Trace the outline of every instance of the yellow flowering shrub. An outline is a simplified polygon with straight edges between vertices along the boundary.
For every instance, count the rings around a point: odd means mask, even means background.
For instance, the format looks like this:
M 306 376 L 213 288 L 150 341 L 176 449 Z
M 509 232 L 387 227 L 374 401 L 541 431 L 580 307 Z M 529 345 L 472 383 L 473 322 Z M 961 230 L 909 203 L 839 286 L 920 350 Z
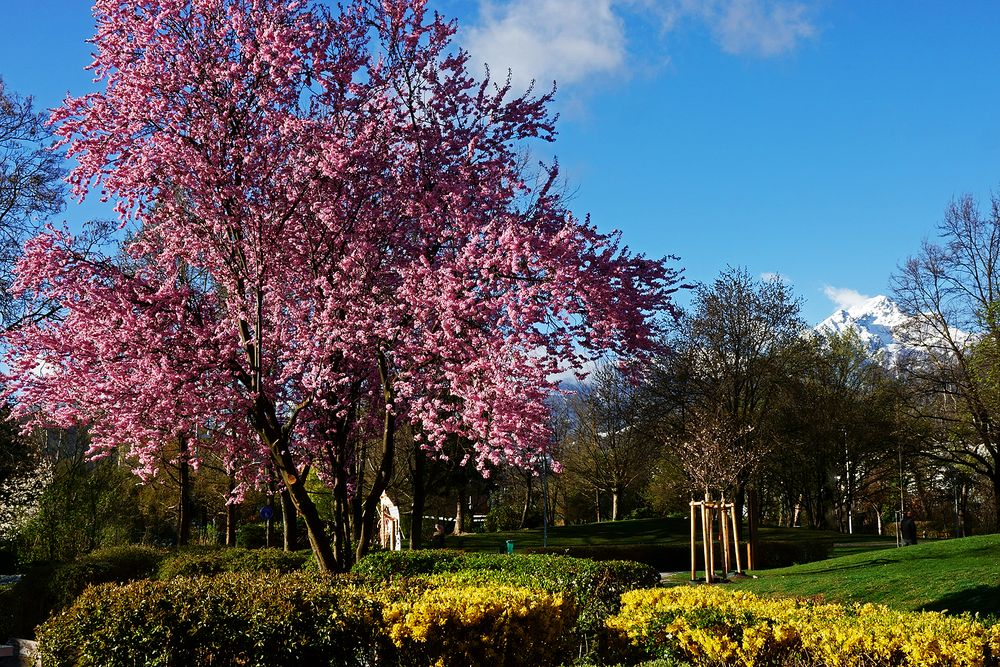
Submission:
M 698 665 L 791 665 L 833 667 L 876 666 L 886 665 L 995 667 L 1000 664 L 1000 626 L 989 627 L 969 616 L 948 616 L 933 612 L 902 612 L 871 604 L 848 606 L 787 598 L 761 598 L 747 592 L 704 586 L 629 591 L 623 595 L 621 612 L 607 621 L 609 651 L 638 658 L 676 658 Z
M 565 657 L 569 632 L 575 625 L 577 612 L 570 598 L 562 594 L 509 586 L 465 586 L 443 585 L 421 590 L 386 603 L 383 612 L 384 624 L 391 640 L 396 647 L 402 664 L 446 666 L 489 665 L 558 665 Z

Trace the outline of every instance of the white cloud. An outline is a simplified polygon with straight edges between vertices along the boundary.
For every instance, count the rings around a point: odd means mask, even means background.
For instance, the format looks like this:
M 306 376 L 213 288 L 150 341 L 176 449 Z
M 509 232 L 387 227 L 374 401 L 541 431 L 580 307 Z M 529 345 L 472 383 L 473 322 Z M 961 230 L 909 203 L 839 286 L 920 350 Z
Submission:
M 596 75 L 616 74 L 625 65 L 626 55 L 624 22 L 612 9 L 612 0 L 513 0 L 502 4 L 494 0 L 483 0 L 480 5 L 480 22 L 464 32 L 464 46 L 472 53 L 472 64 L 488 63 L 495 79 L 503 80 L 509 67 L 515 89 L 524 89 L 534 78 L 543 92 L 555 80 L 561 84 L 575 84 Z
M 763 272 L 759 276 L 762 281 L 767 282 L 783 282 L 789 285 L 791 281 L 785 276 L 779 273 L 775 272 Z
M 824 287 L 824 293 L 838 308 L 846 310 L 870 300 L 871 296 L 864 295 L 850 288 L 839 288 L 828 285 Z
M 772 57 L 792 51 L 804 41 L 818 36 L 808 1 L 782 0 L 480 0 L 478 21 L 464 30 L 462 37 L 463 46 L 471 53 L 474 67 L 488 62 L 495 79 L 503 80 L 509 68 L 515 90 L 522 90 L 534 79 L 543 91 L 555 80 L 561 85 L 579 84 L 594 78 L 620 75 L 635 66 L 636 49 L 630 49 L 626 27 L 645 24 L 659 26 L 659 42 L 643 44 L 640 49 L 650 58 L 650 46 L 659 53 L 655 60 L 663 61 L 666 36 L 692 22 L 704 24 L 723 52 L 741 56 Z
M 718 3 L 714 11 L 705 15 L 716 39 L 724 51 L 732 54 L 771 57 L 794 50 L 801 41 L 814 37 L 818 32 L 809 16 L 808 8 L 802 3 L 761 0 L 730 0 Z

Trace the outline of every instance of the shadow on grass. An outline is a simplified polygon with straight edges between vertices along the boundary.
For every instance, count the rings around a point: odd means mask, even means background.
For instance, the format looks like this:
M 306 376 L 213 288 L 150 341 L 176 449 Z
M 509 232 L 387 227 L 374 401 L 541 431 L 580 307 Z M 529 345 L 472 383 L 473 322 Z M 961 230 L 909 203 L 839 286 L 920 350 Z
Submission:
M 832 572 L 865 569 L 870 569 L 875 566 L 882 565 L 889 565 L 899 563 L 901 559 L 878 558 L 854 564 L 844 564 L 831 567 L 810 569 L 807 573 L 806 571 L 795 573 L 798 575 L 817 575 Z
M 927 611 L 946 611 L 952 614 L 957 614 L 965 612 L 996 616 L 1000 614 L 1000 586 L 991 586 L 981 585 L 950 593 L 927 605 L 923 609 Z

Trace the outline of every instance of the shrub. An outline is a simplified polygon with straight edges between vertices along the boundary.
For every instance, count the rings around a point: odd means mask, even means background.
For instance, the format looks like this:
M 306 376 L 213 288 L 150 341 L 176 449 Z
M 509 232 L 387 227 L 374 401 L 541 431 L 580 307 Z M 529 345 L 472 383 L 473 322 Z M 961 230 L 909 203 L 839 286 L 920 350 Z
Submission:
M 816 603 L 812 600 L 759 598 L 745 591 L 729 591 L 715 587 L 703 586 L 631 591 L 623 596 L 621 612 L 607 620 L 606 660 L 657 658 L 687 661 L 695 665 L 741 664 L 792 664 L 805 666 L 888 665 L 1000 665 L 1000 631 L 968 616 L 952 617 L 932 612 L 902 612 L 871 604 L 848 606 Z
M 527 587 L 570 594 L 579 612 L 579 621 L 576 630 L 588 634 L 598 631 L 607 616 L 617 611 L 621 594 L 628 590 L 656 584 L 660 576 L 655 569 L 640 563 L 621 561 L 596 562 L 591 560 L 551 555 L 507 555 L 424 550 L 412 552 L 387 552 L 368 555 L 355 565 L 354 572 L 373 581 L 382 581 L 392 577 L 410 577 L 422 575 L 438 575 L 469 584 L 498 583 L 513 586 Z
M 176 578 L 166 581 L 144 581 L 121 585 L 107 585 L 88 589 L 70 608 L 39 626 L 38 636 L 43 662 L 48 667 L 96 664 L 108 667 L 143 665 L 243 665 L 261 667 L 292 665 L 370 665 L 386 644 L 379 638 L 380 606 L 370 593 L 342 580 L 298 573 L 265 577 L 248 573 L 231 573 L 214 577 Z
M 522 549 L 525 554 L 560 554 L 578 558 L 586 558 L 598 561 L 621 560 L 643 563 L 660 571 L 684 570 L 690 567 L 690 547 L 685 544 L 625 544 L 621 545 L 584 545 L 564 547 L 529 547 Z
M 428 665 L 551 665 L 561 663 L 567 652 L 569 631 L 575 625 L 576 612 L 572 602 L 561 594 L 508 586 L 468 587 L 445 584 L 439 587 L 426 588 L 388 602 L 384 612 L 387 633 L 396 648 L 398 664 L 416 667 Z
M 16 545 L 12 543 L 0 542 L 0 574 L 13 574 L 18 572 L 18 555 Z
M 505 502 L 490 509 L 486 517 L 484 524 L 484 532 L 498 532 L 515 530 L 521 527 L 522 511 L 513 505 Z
M 227 573 L 213 577 L 175 578 L 165 581 L 142 581 L 121 585 L 108 584 L 87 589 L 69 608 L 46 621 L 37 632 L 44 665 L 51 667 L 99 664 L 106 667 L 143 665 L 224 667 L 242 665 L 257 667 L 308 665 L 403 665 L 410 667 L 486 664 L 509 665 L 550 665 L 562 663 L 577 613 L 569 596 L 508 586 L 471 587 L 454 582 L 397 580 L 385 587 L 363 586 L 350 576 L 332 577 L 306 573 L 280 574 Z
M 26 638 L 34 637 L 34 628 L 53 612 L 68 605 L 89 585 L 111 582 L 123 582 L 154 576 L 165 554 L 162 550 L 145 546 L 121 546 L 93 551 L 74 562 L 62 564 L 37 563 L 27 566 L 20 581 L 3 594 L 8 604 L 1 605 L 6 609 L 7 614 L 0 614 L 0 635 Z
M 757 558 L 753 569 L 767 569 L 785 567 L 793 565 L 828 559 L 832 543 L 824 540 L 810 540 L 808 541 L 766 541 L 761 543 L 758 549 Z
M 236 535 L 236 547 L 247 549 L 265 548 L 267 543 L 266 527 L 266 523 L 249 523 L 238 527 Z M 274 528 L 276 537 L 279 533 L 277 528 Z
M 278 572 L 287 573 L 302 569 L 309 557 L 309 552 L 287 552 L 277 549 L 257 549 L 228 548 L 224 549 L 192 549 L 181 551 L 163 561 L 159 569 L 159 579 L 167 579 L 178 576 L 212 575 L 227 572 Z
M 412 551 L 385 551 L 369 553 L 352 567 L 352 572 L 373 582 L 382 582 L 394 577 L 408 577 L 458 571 L 462 565 L 466 556 L 461 552 L 449 550 L 416 550 Z

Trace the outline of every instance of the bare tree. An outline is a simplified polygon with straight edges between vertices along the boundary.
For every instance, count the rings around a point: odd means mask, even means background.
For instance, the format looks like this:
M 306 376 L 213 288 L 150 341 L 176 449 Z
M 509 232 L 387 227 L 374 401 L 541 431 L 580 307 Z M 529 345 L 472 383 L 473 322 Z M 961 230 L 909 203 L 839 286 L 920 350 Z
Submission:
M 939 243 L 925 241 L 919 253 L 906 261 L 893 276 L 892 283 L 897 302 L 911 320 L 900 332 L 907 344 L 922 351 L 904 367 L 913 393 L 908 404 L 919 417 L 939 424 L 926 455 L 989 481 L 993 491 L 995 530 L 1000 530 L 1000 389 L 997 375 L 1000 347 L 1000 199 L 994 194 L 988 213 L 984 213 L 970 195 L 951 202 L 938 229 Z
M 12 298 L 10 288 L 13 280 L 12 269 L 25 241 L 36 233 L 46 218 L 60 210 L 64 202 L 62 157 L 51 149 L 52 138 L 43 115 L 35 111 L 31 97 L 22 97 L 6 89 L 4 82 L 0 78 L 0 328 L 7 329 L 23 318 L 37 313 L 26 313 L 21 302 Z
M 648 423 L 638 381 L 611 365 L 603 365 L 594 372 L 592 383 L 582 389 L 579 395 L 571 404 L 574 415 L 570 449 L 566 454 L 565 464 L 567 472 L 589 482 L 597 494 L 608 494 L 611 499 L 611 521 L 622 518 L 623 504 L 627 495 L 637 492 L 646 482 L 659 453 L 659 447 L 646 428 Z

